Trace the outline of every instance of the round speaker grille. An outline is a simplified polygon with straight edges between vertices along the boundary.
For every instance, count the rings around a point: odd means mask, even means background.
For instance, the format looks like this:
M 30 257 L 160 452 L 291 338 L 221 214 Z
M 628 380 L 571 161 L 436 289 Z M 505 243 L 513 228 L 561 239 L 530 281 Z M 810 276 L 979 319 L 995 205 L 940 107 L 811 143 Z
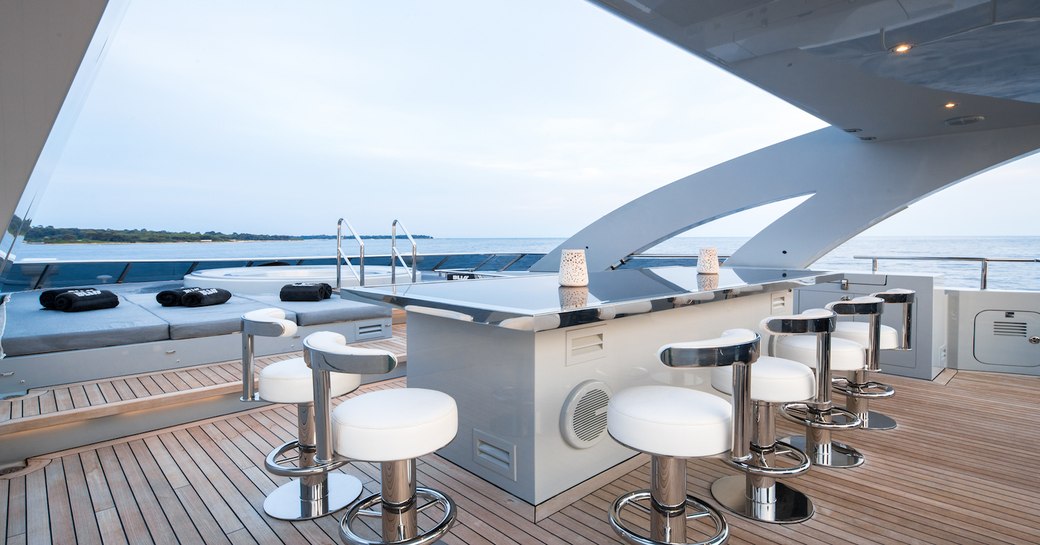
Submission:
M 601 381 L 589 380 L 580 384 L 568 395 L 561 412 L 561 432 L 566 442 L 573 447 L 582 449 L 591 447 L 600 441 L 606 433 L 607 427 L 607 408 L 612 394 L 610 388 Z

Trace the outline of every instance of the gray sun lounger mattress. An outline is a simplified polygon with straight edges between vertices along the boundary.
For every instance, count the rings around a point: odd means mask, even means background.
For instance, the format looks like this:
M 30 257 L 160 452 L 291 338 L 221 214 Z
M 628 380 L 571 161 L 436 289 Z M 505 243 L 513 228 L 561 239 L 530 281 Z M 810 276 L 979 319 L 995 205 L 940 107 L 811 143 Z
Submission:
M 43 309 L 39 302 L 40 291 L 33 291 L 12 293 L 7 308 L 6 327 L 1 341 L 5 354 L 12 356 L 105 347 L 165 340 L 169 339 L 169 324 L 140 306 L 128 301 L 125 296 L 120 295 L 120 304 L 115 308 L 70 313 Z
M 225 303 L 210 306 L 190 307 L 176 306 L 164 307 L 156 301 L 156 293 L 142 293 L 125 296 L 130 300 L 169 325 L 169 338 L 174 340 L 213 336 L 240 332 L 242 315 L 248 312 L 269 306 L 245 297 L 233 296 Z M 290 313 L 286 318 L 293 319 Z
M 126 345 L 150 342 L 206 337 L 240 332 L 242 314 L 257 309 L 274 307 L 286 310 L 286 317 L 302 326 L 372 319 L 388 318 L 392 315 L 389 307 L 334 298 L 315 302 L 296 302 L 282 301 L 276 296 L 234 296 L 224 304 L 202 307 L 162 307 L 155 299 L 154 286 L 148 286 L 146 292 L 139 287 L 112 286 L 121 300 L 116 308 L 70 313 L 43 309 L 39 302 L 40 290 L 13 293 L 7 307 L 6 327 L 0 342 L 7 356 L 15 356 Z

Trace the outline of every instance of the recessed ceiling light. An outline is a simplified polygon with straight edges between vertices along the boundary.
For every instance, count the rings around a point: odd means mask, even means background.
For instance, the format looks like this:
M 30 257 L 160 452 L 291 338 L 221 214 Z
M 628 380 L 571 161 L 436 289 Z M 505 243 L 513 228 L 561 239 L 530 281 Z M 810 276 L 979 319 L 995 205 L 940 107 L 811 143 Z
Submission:
M 873 136 L 860 136 L 859 139 L 863 141 L 873 141 L 877 140 L 877 138 Z
M 890 49 L 891 52 L 897 54 L 904 54 L 910 51 L 913 47 L 913 45 L 909 43 L 901 43 L 896 45 Z
M 862 129 L 858 128 L 847 128 L 842 130 L 846 131 L 844 132 L 851 133 L 856 133 L 861 132 Z
M 952 102 L 948 102 L 943 106 L 947 109 L 952 109 L 956 107 L 957 105 L 956 103 L 951 101 Z

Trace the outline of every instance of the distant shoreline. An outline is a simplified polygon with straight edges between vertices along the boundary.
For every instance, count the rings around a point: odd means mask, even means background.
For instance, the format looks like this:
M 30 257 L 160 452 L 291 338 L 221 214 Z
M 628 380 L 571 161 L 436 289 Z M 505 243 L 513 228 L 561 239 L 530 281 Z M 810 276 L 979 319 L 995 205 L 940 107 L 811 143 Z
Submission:
M 202 232 L 175 232 L 138 229 L 133 230 L 74 228 L 58 228 L 50 226 L 31 227 L 24 237 L 24 243 L 45 245 L 64 244 L 123 244 L 146 243 L 204 243 L 253 242 L 270 241 L 281 242 L 315 240 L 335 240 L 337 235 L 267 235 L 235 232 L 228 234 L 214 231 Z M 360 239 L 392 239 L 391 235 L 361 235 Z M 414 235 L 413 239 L 433 239 L 431 235 Z M 398 235 L 398 239 L 406 239 L 407 235 Z

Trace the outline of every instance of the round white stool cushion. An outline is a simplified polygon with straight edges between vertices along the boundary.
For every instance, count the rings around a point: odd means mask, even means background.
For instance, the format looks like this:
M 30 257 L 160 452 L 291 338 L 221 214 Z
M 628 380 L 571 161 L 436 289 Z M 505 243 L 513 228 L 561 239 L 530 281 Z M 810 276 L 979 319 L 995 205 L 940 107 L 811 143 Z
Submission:
M 797 361 L 767 356 L 762 356 L 750 366 L 751 384 L 751 399 L 759 401 L 780 403 L 806 400 L 814 397 L 816 385 L 813 370 Z M 732 395 L 732 366 L 716 367 L 712 370 L 712 386 L 721 392 Z
M 864 347 L 868 346 L 869 324 L 865 322 L 838 321 L 835 330 L 832 334 L 832 338 L 836 337 L 853 341 Z M 893 328 L 889 326 L 881 325 L 880 330 L 880 349 L 894 349 L 898 347 L 898 332 Z
M 608 407 L 608 431 L 615 440 L 633 449 L 656 455 L 679 457 L 695 457 L 719 454 L 731 448 L 732 429 L 731 425 L 732 407 L 726 400 L 708 393 L 676 386 L 651 385 L 630 388 L 620 391 L 610 401 Z
M 313 388 L 312 369 L 306 365 L 303 358 L 294 358 L 273 363 L 260 370 L 258 392 L 261 399 L 265 401 L 277 403 L 302 403 L 313 402 Z M 330 396 L 334 397 L 346 394 L 358 388 L 360 381 L 360 376 L 355 374 L 337 373 L 330 373 Z
M 791 335 L 778 338 L 775 348 L 776 357 L 798 361 L 812 368 L 816 367 L 817 335 Z M 859 343 L 840 338 L 831 336 L 831 371 L 856 371 L 865 367 L 865 350 Z
M 332 412 L 331 421 L 334 452 L 353 460 L 383 462 L 412 459 L 431 453 L 447 445 L 456 436 L 458 424 L 458 414 L 455 400 L 449 395 L 439 391 L 416 388 L 376 391 L 345 400 Z

